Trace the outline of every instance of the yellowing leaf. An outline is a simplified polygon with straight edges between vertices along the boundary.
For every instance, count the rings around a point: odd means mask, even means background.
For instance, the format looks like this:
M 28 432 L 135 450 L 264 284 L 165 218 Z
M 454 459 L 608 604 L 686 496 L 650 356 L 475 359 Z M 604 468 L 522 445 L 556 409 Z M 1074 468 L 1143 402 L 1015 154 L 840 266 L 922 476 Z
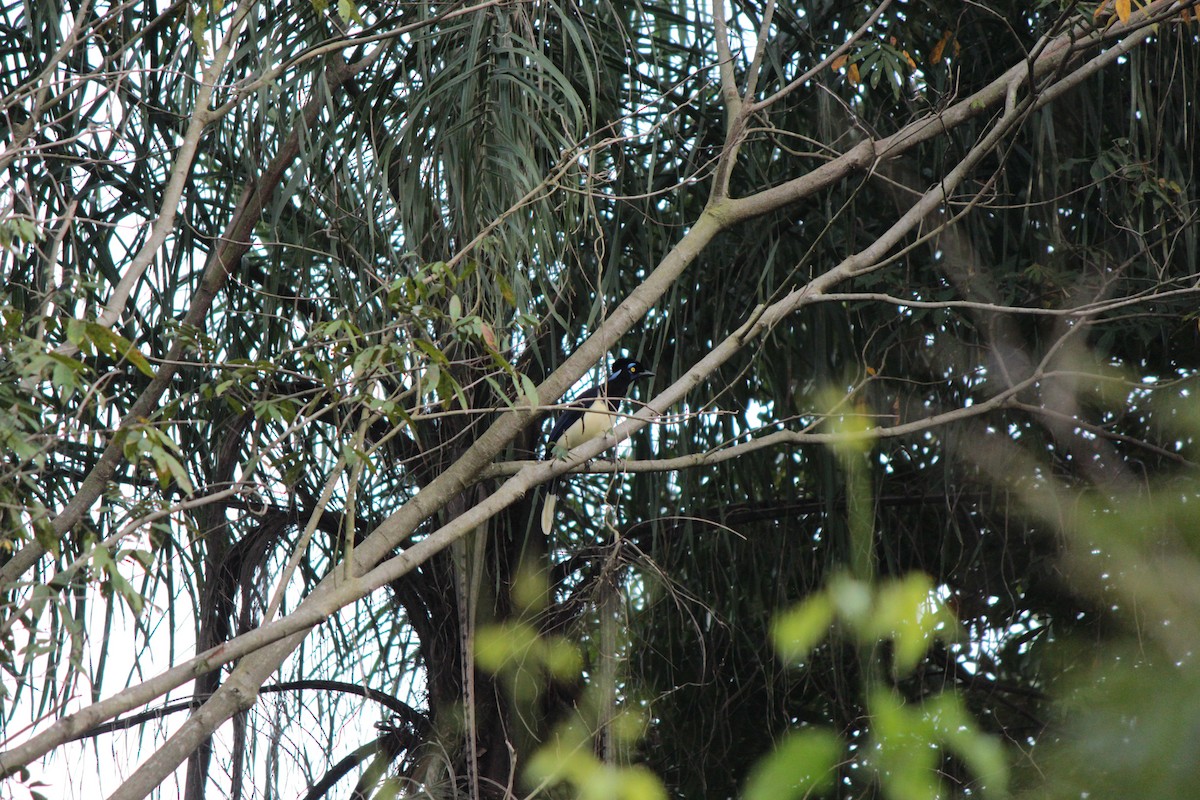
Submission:
M 204 35 L 208 26 L 207 8 L 201 7 L 196 13 L 191 26 L 191 32 L 194 39 L 200 48 L 202 55 L 207 55 L 208 46 Z
M 1116 14 L 1121 22 L 1126 23 L 1131 15 L 1131 0 L 1116 0 L 1115 5 Z
M 498 350 L 496 337 L 492 328 L 485 323 L 481 324 L 480 334 L 488 348 L 493 351 Z
M 847 78 L 852 84 L 857 85 L 860 83 L 860 77 L 859 70 L 856 64 L 850 64 L 847 70 Z
M 1094 12 L 1094 19 L 1098 19 L 1103 13 L 1105 9 L 1109 4 L 1110 0 L 1102 0 L 1098 5 Z
M 365 24 L 363 19 L 358 9 L 357 3 L 352 0 L 338 0 L 338 13 L 342 20 L 347 23 L 354 22 L 361 24 Z
M 945 48 L 949 41 L 951 36 L 951 30 L 945 30 L 943 34 L 934 47 L 930 55 L 930 64 L 938 64 L 942 59 Z
M 517 303 L 514 290 L 509 282 L 503 274 L 496 274 L 495 279 L 497 285 L 500 291 L 502 297 L 508 305 L 515 306 Z
M 839 56 L 832 61 L 830 65 L 830 69 L 835 72 L 840 70 L 848 61 L 848 55 L 844 54 Z

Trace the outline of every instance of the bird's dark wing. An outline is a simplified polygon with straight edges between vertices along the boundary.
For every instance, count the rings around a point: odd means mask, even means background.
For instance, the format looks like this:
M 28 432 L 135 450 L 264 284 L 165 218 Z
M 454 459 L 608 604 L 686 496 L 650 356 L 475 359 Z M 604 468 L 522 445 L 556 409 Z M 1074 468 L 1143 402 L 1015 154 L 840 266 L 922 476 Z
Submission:
M 570 426 L 576 422 L 583 415 L 584 411 L 600 394 L 602 386 L 594 386 L 584 392 L 566 409 L 559 415 L 554 426 L 546 440 L 547 444 L 547 456 L 549 456 L 555 445 Z M 610 398 L 609 405 L 613 403 Z

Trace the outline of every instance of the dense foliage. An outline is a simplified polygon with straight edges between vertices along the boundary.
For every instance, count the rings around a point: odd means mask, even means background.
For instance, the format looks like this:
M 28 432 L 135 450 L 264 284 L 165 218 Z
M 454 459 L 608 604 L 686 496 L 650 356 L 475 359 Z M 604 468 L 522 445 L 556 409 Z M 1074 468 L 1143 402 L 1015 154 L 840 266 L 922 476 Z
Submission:
M 485 0 L 475 3 L 141 0 L 120 4 L 67 1 L 0 5 L 0 293 L 0 568 L 1 768 L 13 792 L 220 797 L 710 797 L 1187 796 L 1197 779 L 1195 685 L 1200 612 L 1194 390 L 1198 336 L 1200 26 L 1192 2 L 811 2 L 723 5 Z M 542 459 L 539 425 L 552 402 L 622 353 L 653 365 L 655 381 L 639 386 L 617 461 Z M 576 468 L 552 535 L 538 527 L 539 483 Z

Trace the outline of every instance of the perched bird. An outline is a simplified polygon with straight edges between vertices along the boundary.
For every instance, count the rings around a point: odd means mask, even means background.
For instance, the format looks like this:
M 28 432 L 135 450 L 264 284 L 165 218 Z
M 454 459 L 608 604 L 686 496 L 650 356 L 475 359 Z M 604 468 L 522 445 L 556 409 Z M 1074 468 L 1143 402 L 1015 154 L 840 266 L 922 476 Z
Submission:
M 545 458 L 553 458 L 558 447 L 567 452 L 583 443 L 607 434 L 614 427 L 619 406 L 633 384 L 640 379 L 651 377 L 654 373 L 635 360 L 623 357 L 613 361 L 611 374 L 606 382 L 586 390 L 561 413 L 547 438 Z M 554 477 L 547 485 L 547 493 L 541 515 L 542 533 L 549 533 L 553 526 L 558 495 L 558 478 Z

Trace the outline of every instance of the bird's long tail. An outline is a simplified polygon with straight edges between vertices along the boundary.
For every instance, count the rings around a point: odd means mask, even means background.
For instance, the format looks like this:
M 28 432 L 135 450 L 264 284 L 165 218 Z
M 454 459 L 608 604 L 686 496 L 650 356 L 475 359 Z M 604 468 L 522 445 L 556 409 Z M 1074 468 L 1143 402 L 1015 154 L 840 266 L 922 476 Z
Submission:
M 546 483 L 546 494 L 543 505 L 541 515 L 541 527 L 543 534 L 548 535 L 552 530 L 554 525 L 556 512 L 556 507 L 558 500 L 558 481 L 557 476 Z

